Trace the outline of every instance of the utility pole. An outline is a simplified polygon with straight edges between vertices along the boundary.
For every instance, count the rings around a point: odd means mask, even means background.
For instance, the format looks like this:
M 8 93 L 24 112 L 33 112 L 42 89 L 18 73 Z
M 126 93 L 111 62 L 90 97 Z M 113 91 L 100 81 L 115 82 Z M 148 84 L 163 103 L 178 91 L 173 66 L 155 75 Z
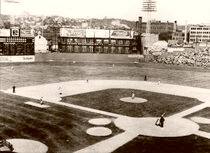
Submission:
M 1 0 L 0 1 L 0 28 L 2 28 L 4 26 L 1 13 Z
M 188 29 L 187 21 L 186 19 L 185 24 L 185 33 L 184 37 L 185 35 L 184 39 L 184 43 L 187 43 L 187 34 L 188 30 L 187 27 Z

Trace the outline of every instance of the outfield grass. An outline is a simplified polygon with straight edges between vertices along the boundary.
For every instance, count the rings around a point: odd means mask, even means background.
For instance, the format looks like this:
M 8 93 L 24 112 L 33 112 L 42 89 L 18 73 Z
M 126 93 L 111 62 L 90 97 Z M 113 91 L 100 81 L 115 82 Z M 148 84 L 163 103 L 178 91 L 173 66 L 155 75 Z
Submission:
M 185 110 L 201 103 L 201 102 L 196 99 L 190 98 L 171 95 L 151 92 L 138 90 L 135 90 L 135 96 L 138 97 L 143 98 L 148 100 L 148 102 L 142 103 L 129 103 L 120 101 L 120 98 L 126 97 L 130 97 L 132 89 L 106 89 L 108 90 L 103 90 L 92 92 L 75 95 L 61 98 L 63 102 L 65 102 L 74 104 L 86 107 L 97 109 L 110 112 L 129 116 L 136 117 L 154 117 L 154 116 L 158 117 L 165 112 L 167 117 L 168 116 L 174 114 L 181 111 Z
M 161 82 L 175 84 L 207 88 L 210 88 L 210 70 L 207 68 L 199 68 L 179 66 L 170 66 L 161 64 L 145 63 L 138 64 L 126 63 L 116 63 L 112 69 L 112 63 L 100 63 L 86 62 L 82 63 L 62 62 L 42 62 L 40 63 L 31 63 L 23 64 L 25 63 L 13 64 L 1 64 L 0 71 L 0 89 L 6 89 L 11 88 L 14 84 L 18 87 L 23 86 L 36 85 L 46 83 L 52 83 L 57 82 L 84 79 L 107 79 L 130 80 L 143 80 L 145 75 L 149 76 L 148 77 L 148 81 L 152 81 L 156 82 L 160 80 Z
M 104 139 L 106 139 L 121 132 L 122 131 L 115 127 L 113 123 L 105 127 L 112 129 L 112 135 L 103 137 L 99 137 L 89 136 L 86 132 L 87 129 L 93 127 L 93 125 L 89 124 L 87 120 L 99 117 L 108 117 L 106 116 L 100 115 L 83 111 L 72 109 L 52 104 L 47 104 L 52 107 L 45 109 L 37 108 L 23 103 L 31 99 L 21 97 L 4 94 L 0 92 L 0 106 L 1 104 L 0 113 L 0 135 L 6 139 L 17 138 L 23 138 L 36 140 L 41 142 L 47 145 L 49 149 L 48 153 L 67 153 L 75 151 L 81 149 Z

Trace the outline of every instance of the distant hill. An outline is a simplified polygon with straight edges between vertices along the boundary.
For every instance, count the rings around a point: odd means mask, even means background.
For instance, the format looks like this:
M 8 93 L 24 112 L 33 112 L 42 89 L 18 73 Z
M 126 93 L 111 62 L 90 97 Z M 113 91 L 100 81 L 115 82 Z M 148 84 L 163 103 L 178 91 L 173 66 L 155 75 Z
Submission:
M 106 18 L 106 17 L 102 19 L 91 18 L 93 19 L 77 18 L 77 19 L 59 16 L 40 16 L 30 15 L 30 14 L 26 12 L 22 14 L 24 15 L 16 16 L 2 15 L 2 19 L 4 23 L 4 24 L 7 28 L 11 26 L 19 26 L 23 29 L 32 29 L 39 30 L 43 28 L 45 30 L 49 27 L 61 27 L 82 28 L 89 28 L 108 29 L 135 29 L 135 21 L 130 21 L 122 19 Z
M 107 18 L 99 19 L 93 18 L 89 19 L 85 18 L 71 18 L 59 16 L 40 16 L 32 15 L 26 12 L 22 13 L 24 14 L 18 16 L 2 15 L 1 17 L 3 22 L 4 28 L 9 28 L 13 26 L 18 26 L 22 29 L 33 29 L 35 35 L 40 31 L 42 32 L 44 37 L 45 37 L 49 40 L 53 40 L 53 41 L 58 37 L 59 33 L 59 29 L 60 27 L 81 28 L 85 28 L 106 29 L 124 29 L 122 30 L 129 29 L 135 29 L 135 21 L 130 21 L 123 19 Z

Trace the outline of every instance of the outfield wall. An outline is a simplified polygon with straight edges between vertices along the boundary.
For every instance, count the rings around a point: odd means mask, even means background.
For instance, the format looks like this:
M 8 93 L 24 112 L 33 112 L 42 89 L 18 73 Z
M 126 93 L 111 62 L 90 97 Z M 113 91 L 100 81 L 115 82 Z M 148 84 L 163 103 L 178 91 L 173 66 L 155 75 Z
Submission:
M 95 62 L 93 61 L 100 62 L 122 62 L 126 63 L 131 62 L 138 62 L 141 60 L 143 60 L 143 56 L 138 54 L 106 54 L 82 53 L 46 53 L 44 54 L 36 54 L 35 57 L 35 62 L 44 62 L 49 61 L 66 62 L 74 62 L 72 61 L 81 62 Z
M 20 56 L 0 56 L 0 63 L 5 63 L 20 62 L 34 62 L 35 60 L 35 56 L 33 55 L 22 55 L 24 56 L 18 55 Z

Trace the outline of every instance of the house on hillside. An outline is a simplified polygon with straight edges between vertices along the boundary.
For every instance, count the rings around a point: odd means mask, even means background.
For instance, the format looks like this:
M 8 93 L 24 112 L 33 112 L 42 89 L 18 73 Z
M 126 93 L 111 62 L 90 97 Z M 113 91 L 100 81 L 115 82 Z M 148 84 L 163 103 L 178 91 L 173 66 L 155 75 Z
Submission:
M 39 32 L 38 34 L 35 38 L 35 53 L 44 53 L 48 52 L 48 43 L 46 39 L 47 38 L 44 38 Z

